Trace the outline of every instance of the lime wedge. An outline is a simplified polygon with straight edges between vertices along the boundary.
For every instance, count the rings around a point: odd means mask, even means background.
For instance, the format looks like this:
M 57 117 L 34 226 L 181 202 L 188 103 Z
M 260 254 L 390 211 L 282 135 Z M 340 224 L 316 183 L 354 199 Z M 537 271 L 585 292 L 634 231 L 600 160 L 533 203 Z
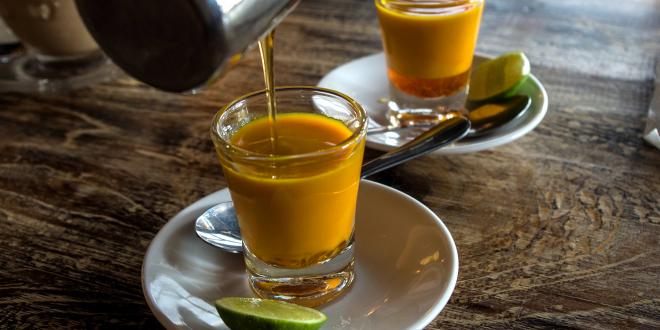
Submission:
M 468 101 L 475 102 L 479 102 L 514 96 L 519 87 L 523 84 L 530 73 L 530 63 L 526 56 L 521 52 L 511 52 L 482 63 L 475 68 L 471 74 L 468 97 Z
M 233 330 L 249 329 L 290 330 L 313 330 L 318 329 L 326 322 L 327 318 L 324 314 L 314 309 L 280 301 L 255 298 L 233 297 L 227 297 L 215 301 L 215 305 L 220 316 L 228 327 Z

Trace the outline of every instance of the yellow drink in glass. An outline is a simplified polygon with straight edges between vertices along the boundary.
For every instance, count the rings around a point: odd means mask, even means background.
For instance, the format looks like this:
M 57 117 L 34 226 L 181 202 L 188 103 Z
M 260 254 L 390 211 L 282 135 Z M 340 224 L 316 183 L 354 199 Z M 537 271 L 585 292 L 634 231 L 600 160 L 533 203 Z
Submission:
M 468 82 L 484 4 L 484 0 L 375 0 L 382 33 L 382 39 L 387 62 L 388 77 L 395 94 L 402 94 L 399 101 L 394 94 L 393 101 L 402 103 L 399 108 L 416 108 L 413 98 L 426 99 L 433 99 L 440 105 L 444 105 L 441 98 L 446 98 L 459 94 L 464 94 Z M 464 97 L 451 102 L 461 107 Z M 422 102 L 424 107 L 434 108 L 432 104 Z
M 266 263 L 289 268 L 303 268 L 334 257 L 349 243 L 353 232 L 355 211 L 364 143 L 360 142 L 355 149 L 350 148 L 320 163 L 303 166 L 287 166 L 286 162 L 277 167 L 256 168 L 254 174 L 249 171 L 238 172 L 232 165 L 223 160 L 223 168 L 239 220 L 242 239 L 253 254 Z M 284 156 L 308 153 L 338 145 L 353 134 L 342 122 L 317 114 L 297 113 L 279 115 L 276 122 L 277 142 L 273 151 L 270 139 L 270 124 L 266 117 L 256 120 L 239 129 L 232 137 L 232 141 L 236 146 L 254 152 Z
M 251 287 L 259 296 L 292 301 L 309 306 L 315 306 L 336 297 L 353 282 L 353 242 L 354 220 L 366 131 L 366 114 L 359 104 L 343 94 L 326 89 L 310 87 L 284 87 L 276 89 L 277 118 L 273 121 L 268 116 L 268 99 L 264 91 L 252 93 L 234 101 L 215 116 L 212 127 L 212 136 L 236 211 L 244 247 L 244 257 Z

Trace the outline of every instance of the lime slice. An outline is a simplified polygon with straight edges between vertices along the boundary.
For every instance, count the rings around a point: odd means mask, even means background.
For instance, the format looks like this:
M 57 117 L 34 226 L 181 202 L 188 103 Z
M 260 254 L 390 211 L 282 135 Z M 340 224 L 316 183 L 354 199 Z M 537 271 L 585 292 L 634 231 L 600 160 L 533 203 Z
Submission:
M 327 318 L 324 314 L 314 309 L 280 301 L 255 298 L 233 297 L 227 297 L 215 301 L 215 305 L 220 316 L 228 327 L 233 330 L 250 329 L 289 330 L 313 330 L 318 329 L 326 322 Z
M 496 58 L 482 63 L 475 68 L 471 75 L 468 97 L 468 101 L 475 102 L 479 102 L 502 98 L 510 97 L 514 95 L 519 87 L 523 84 L 530 73 L 530 63 L 526 56 L 521 52 L 512 52 L 500 56 Z

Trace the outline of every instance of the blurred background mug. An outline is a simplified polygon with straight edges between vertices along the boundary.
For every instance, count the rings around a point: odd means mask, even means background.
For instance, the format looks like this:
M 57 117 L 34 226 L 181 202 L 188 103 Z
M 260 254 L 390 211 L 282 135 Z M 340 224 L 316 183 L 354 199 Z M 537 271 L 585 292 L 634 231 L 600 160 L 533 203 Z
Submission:
M 27 49 L 27 54 L 13 64 L 17 83 L 23 83 L 27 81 L 38 81 L 42 88 L 51 90 L 85 86 L 108 78 L 107 72 L 102 73 L 100 69 L 109 62 L 105 57 L 83 23 L 76 7 L 74 0 L 0 0 L 0 14 L 7 25 L 20 40 Z

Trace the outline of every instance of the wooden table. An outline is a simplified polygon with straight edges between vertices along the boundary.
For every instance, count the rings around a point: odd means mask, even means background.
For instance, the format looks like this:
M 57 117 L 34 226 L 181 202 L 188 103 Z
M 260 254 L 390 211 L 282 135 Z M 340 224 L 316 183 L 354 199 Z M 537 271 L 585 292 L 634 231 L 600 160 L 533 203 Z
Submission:
M 389 171 L 375 178 L 417 198 L 440 216 L 455 237 L 461 265 L 456 289 L 444 310 L 428 328 L 660 328 L 660 151 L 642 142 L 641 135 L 652 90 L 654 56 L 660 52 L 660 7 L 655 0 L 601 1 L 546 0 L 528 1 L 488 0 L 477 50 L 492 55 L 521 48 L 530 57 L 534 74 L 546 85 L 550 100 L 548 115 L 537 129 L 513 143 L 491 150 L 464 155 L 426 156 Z M 207 133 L 211 117 L 221 105 L 246 92 L 263 88 L 259 58 L 254 50 L 237 67 L 205 92 L 192 96 L 165 94 L 126 78 L 63 95 L 43 96 L 0 94 L 0 329 L 160 327 L 143 299 L 140 282 L 140 268 L 146 248 L 159 229 L 184 206 L 226 185 Z M 278 30 L 276 53 L 277 84 L 314 84 L 328 71 L 346 61 L 381 50 L 379 32 L 372 1 L 359 0 L 305 0 Z

